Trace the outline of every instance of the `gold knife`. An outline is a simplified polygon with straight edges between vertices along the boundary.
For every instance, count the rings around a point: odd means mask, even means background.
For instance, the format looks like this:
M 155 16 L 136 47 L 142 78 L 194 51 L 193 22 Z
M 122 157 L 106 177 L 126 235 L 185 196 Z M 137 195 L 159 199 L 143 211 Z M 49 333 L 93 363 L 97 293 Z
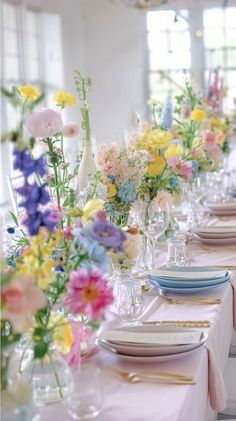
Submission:
M 210 322 L 207 320 L 165 320 L 161 321 L 158 321 L 142 322 L 143 325 L 167 325 L 173 326 L 192 327 L 210 327 Z

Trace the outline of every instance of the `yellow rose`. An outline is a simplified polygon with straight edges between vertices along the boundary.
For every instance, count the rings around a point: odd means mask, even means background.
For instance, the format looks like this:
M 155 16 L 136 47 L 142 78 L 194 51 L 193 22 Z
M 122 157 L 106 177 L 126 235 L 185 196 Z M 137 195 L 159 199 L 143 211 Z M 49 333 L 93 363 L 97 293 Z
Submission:
M 168 148 L 164 153 L 164 155 L 166 159 L 170 158 L 174 156 L 179 156 L 179 157 L 183 156 L 184 150 L 182 145 L 178 143 L 179 144 L 171 144 Z
M 87 202 L 83 209 L 83 217 L 86 221 L 87 220 L 90 218 L 94 211 L 103 209 L 103 207 L 104 201 L 100 199 L 92 199 Z
M 116 194 L 117 190 L 114 184 L 110 183 L 107 186 L 107 197 L 108 199 L 112 199 Z
M 190 116 L 191 120 L 196 121 L 200 121 L 205 119 L 206 117 L 206 115 L 204 111 L 199 108 L 195 108 L 191 113 Z
M 56 93 L 55 94 L 53 99 L 57 106 L 60 106 L 64 108 L 64 107 L 68 105 L 70 106 L 74 106 L 76 102 L 75 97 L 69 93 L 64 91 L 60 91 Z
M 25 86 L 21 86 L 17 89 L 21 96 L 25 99 L 31 101 L 35 101 L 41 94 L 38 89 L 33 87 L 29 85 L 23 85 Z
M 148 164 L 146 171 L 149 176 L 154 176 L 158 175 L 162 172 L 166 165 L 166 162 L 164 158 L 159 155 L 156 155 L 153 160 L 153 161 Z

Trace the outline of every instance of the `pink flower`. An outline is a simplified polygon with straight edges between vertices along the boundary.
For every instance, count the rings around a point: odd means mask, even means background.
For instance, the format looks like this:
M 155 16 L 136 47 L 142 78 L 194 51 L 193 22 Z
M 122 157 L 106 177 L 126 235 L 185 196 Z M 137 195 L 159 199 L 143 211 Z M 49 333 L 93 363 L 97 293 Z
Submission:
M 220 158 L 220 157 L 222 153 L 222 152 L 219 146 L 215 145 L 215 146 L 211 148 L 210 152 L 213 158 L 218 159 L 216 158 Z
M 63 356 L 66 361 L 71 368 L 78 368 L 80 364 L 80 347 L 81 343 L 85 337 L 84 328 L 84 327 L 82 322 L 70 321 L 70 325 L 72 329 L 73 337 L 73 342 L 70 349 L 69 353 Z
M 171 194 L 163 190 L 162 190 L 158 192 L 156 197 L 153 199 L 154 205 L 158 206 L 159 207 L 163 210 L 165 210 L 169 208 L 173 203 L 173 198 Z
M 42 308 L 46 304 L 45 297 L 43 293 L 38 287 L 33 284 L 33 278 L 26 276 L 15 276 L 10 282 L 3 286 L 1 293 L 1 300 L 2 310 L 1 319 L 8 320 L 11 322 L 14 328 L 18 332 L 23 332 L 30 327 L 33 323 L 33 319 L 32 317 L 38 309 Z
M 74 239 L 73 238 L 72 228 L 64 228 L 63 231 L 63 236 L 68 240 Z
M 93 220 L 98 221 L 107 221 L 107 218 L 106 213 L 102 210 L 98 210 L 97 212 L 93 214 Z
M 30 135 L 34 137 L 43 139 L 54 136 L 54 135 L 62 130 L 63 123 L 62 122 L 61 114 L 58 112 L 48 108 L 42 108 L 40 111 L 34 112 L 29 115 L 26 121 L 25 125 Z
M 73 122 L 69 122 L 63 126 L 62 132 L 65 137 L 71 138 L 77 136 L 79 133 L 79 126 L 78 124 Z
M 211 130 L 206 129 L 201 132 L 201 134 L 203 142 L 203 148 L 207 150 L 211 151 L 211 149 L 215 147 L 216 143 L 216 140 L 215 133 Z
M 92 319 L 99 319 L 105 307 L 113 302 L 112 290 L 108 286 L 100 271 L 96 268 L 92 268 L 89 272 L 86 268 L 82 268 L 77 271 L 71 272 L 69 281 L 67 287 L 68 295 L 64 298 L 64 303 L 73 314 L 87 314 Z
M 192 163 L 189 161 L 185 161 L 180 158 L 180 157 L 175 156 L 170 158 L 167 161 L 169 166 L 173 169 L 175 173 L 181 175 L 187 179 L 188 179 L 191 177 L 192 173 Z

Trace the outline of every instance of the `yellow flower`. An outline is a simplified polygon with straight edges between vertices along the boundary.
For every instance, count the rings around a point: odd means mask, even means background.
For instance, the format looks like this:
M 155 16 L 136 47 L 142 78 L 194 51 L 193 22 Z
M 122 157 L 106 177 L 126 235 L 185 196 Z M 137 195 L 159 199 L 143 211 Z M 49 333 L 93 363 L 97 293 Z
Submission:
M 31 101 L 35 101 L 41 94 L 38 89 L 33 87 L 29 85 L 23 85 L 25 86 L 21 86 L 17 89 L 21 96 L 25 99 Z
M 211 122 L 213 128 L 219 128 L 223 130 L 224 128 L 224 124 L 220 121 L 221 120 L 217 118 L 213 118 L 212 117 Z
M 103 209 L 103 207 L 104 201 L 100 199 L 92 199 L 87 202 L 83 209 L 83 217 L 86 221 L 87 220 L 90 218 L 94 211 Z
M 158 149 L 164 149 L 168 147 L 170 143 L 173 138 L 173 136 L 170 132 L 158 129 L 153 129 L 155 130 L 150 130 L 142 134 L 138 143 L 138 148 L 146 150 L 152 153 L 153 152 Z
M 147 101 L 147 105 L 151 107 L 156 107 L 157 106 L 159 102 L 155 99 L 150 99 Z
M 61 91 L 60 91 L 56 93 L 55 94 L 53 99 L 57 106 L 60 106 L 64 108 L 64 107 L 68 105 L 71 106 L 75 106 L 76 101 L 74 96 L 67 92 Z
M 192 148 L 199 148 L 201 146 L 202 142 L 202 141 L 201 137 L 197 136 L 199 137 L 196 137 L 193 139 Z
M 226 137 L 223 131 L 221 130 L 220 129 L 216 135 L 216 143 L 221 146 L 223 146 L 223 145 L 225 141 Z
M 146 171 L 149 176 L 154 176 L 158 175 L 162 172 L 166 165 L 166 162 L 164 158 L 159 155 L 155 155 L 153 161 L 148 164 Z
M 206 115 L 204 111 L 199 108 L 195 108 L 191 113 L 190 116 L 191 120 L 196 121 L 200 121 L 205 119 L 206 117 Z
M 66 319 L 61 316 L 54 315 L 50 317 L 49 326 L 49 327 L 53 327 L 55 324 L 55 328 L 53 330 L 53 339 L 55 342 L 57 346 L 59 351 L 65 354 L 67 354 L 70 350 L 71 346 L 73 342 L 73 336 L 72 329 L 69 323 Z
M 174 156 L 179 156 L 180 158 L 183 154 L 184 150 L 182 145 L 178 143 L 179 144 L 172 144 L 165 150 L 164 155 L 166 159 L 170 158 Z
M 115 185 L 111 183 L 110 182 L 107 186 L 107 197 L 108 199 L 112 199 L 116 194 L 117 191 Z

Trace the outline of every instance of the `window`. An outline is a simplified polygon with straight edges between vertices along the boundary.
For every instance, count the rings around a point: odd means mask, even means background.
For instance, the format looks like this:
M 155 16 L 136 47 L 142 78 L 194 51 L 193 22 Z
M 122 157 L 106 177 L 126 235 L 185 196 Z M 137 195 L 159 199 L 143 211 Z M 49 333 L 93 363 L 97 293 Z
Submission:
M 63 87 L 63 72 L 61 30 L 61 23 L 59 15 L 42 13 L 25 7 L 24 5 L 19 5 L 3 2 L 2 6 L 1 29 L 2 48 L 1 57 L 2 68 L 1 77 L 1 85 L 8 89 L 14 86 L 19 86 L 25 84 L 29 84 L 35 86 L 42 92 L 47 94 L 44 105 L 49 105 L 53 92 Z M 5 132 L 15 128 L 19 117 L 13 107 L 2 96 L 1 123 L 1 131 Z M 2 164 L 0 169 L 2 181 L 6 175 L 12 172 L 11 151 L 12 147 L 8 141 L 1 145 L 1 159 Z M 0 184 L 0 204 L 6 202 L 9 198 L 5 181 Z
M 149 90 L 149 98 L 155 98 L 163 103 L 169 91 L 174 96 L 180 92 L 183 85 L 184 73 L 193 73 L 195 80 L 205 86 L 197 86 L 201 90 L 206 90 L 212 73 L 216 68 L 220 68 L 220 73 L 223 79 L 223 85 L 228 95 L 224 100 L 223 107 L 226 112 L 234 110 L 234 98 L 236 98 L 236 7 L 218 7 L 204 8 L 204 1 L 201 8 L 201 4 L 193 8 L 189 3 L 189 10 L 171 10 L 153 11 L 147 12 L 147 26 L 148 48 L 149 70 L 148 78 Z M 195 68 L 191 68 L 191 56 L 192 58 L 192 65 Z
M 233 101 L 236 96 L 236 7 L 230 7 L 226 8 L 213 8 L 204 10 L 203 20 L 204 24 L 205 63 L 205 80 L 207 85 L 212 70 L 219 67 L 223 78 L 223 85 L 227 92 L 227 98 L 225 98 L 224 108 L 229 111 L 229 110 L 233 109 Z
M 170 11 L 151 11 L 147 13 L 148 46 L 149 64 L 149 98 L 155 98 L 163 103 L 167 96 L 170 92 L 173 96 L 180 93 L 181 86 L 183 85 L 184 74 L 189 73 L 191 64 L 190 37 L 188 19 L 188 12 L 185 10 L 181 10 L 177 13 L 172 10 Z

